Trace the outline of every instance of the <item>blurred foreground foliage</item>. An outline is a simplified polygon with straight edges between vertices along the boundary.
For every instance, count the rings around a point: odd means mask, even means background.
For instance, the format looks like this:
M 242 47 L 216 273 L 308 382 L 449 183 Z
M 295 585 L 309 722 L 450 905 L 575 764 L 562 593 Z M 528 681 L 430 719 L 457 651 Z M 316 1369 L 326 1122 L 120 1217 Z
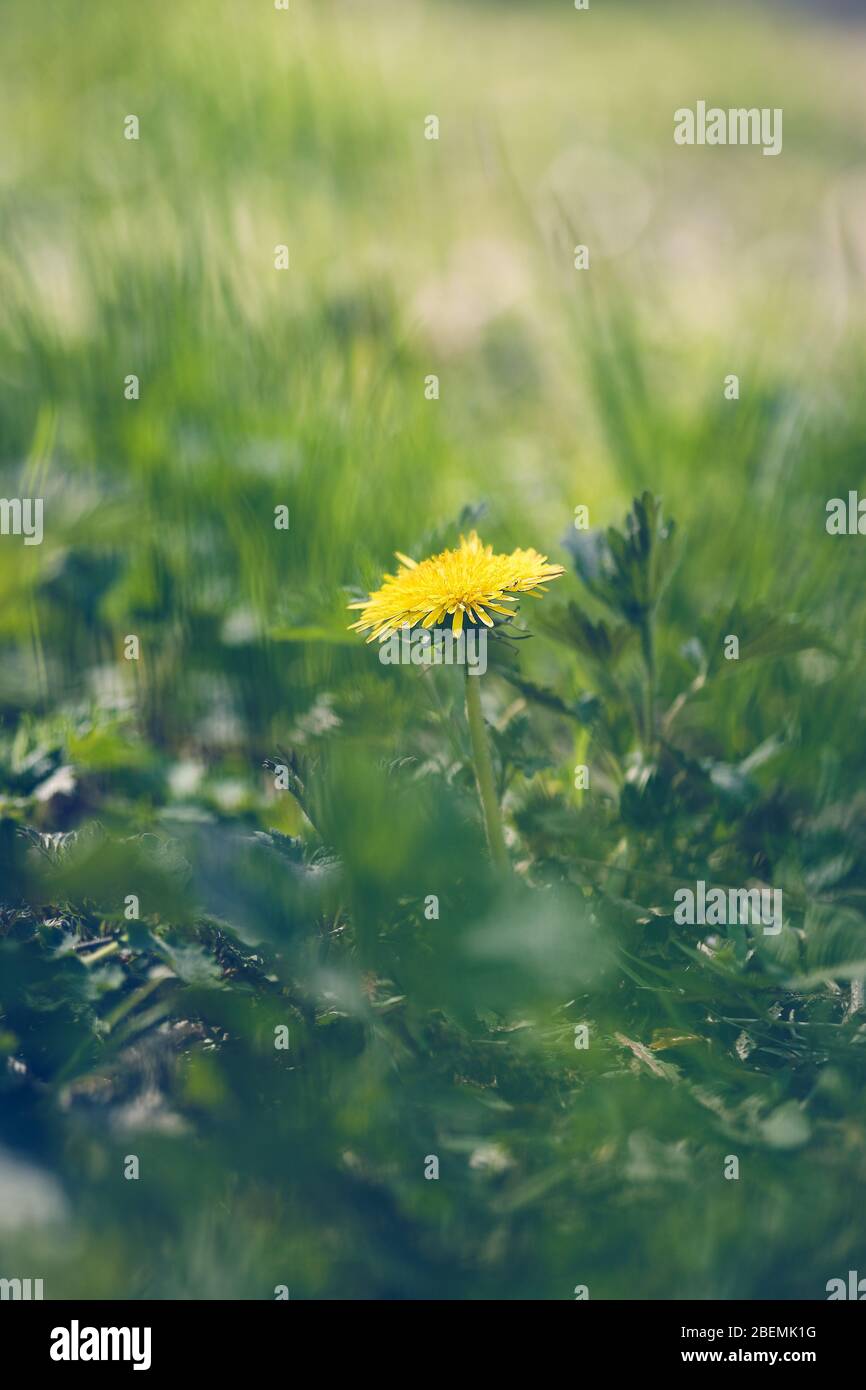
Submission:
M 856 1204 L 864 1164 L 865 1016 L 863 796 L 838 773 L 807 796 L 783 772 L 798 736 L 790 721 L 743 757 L 720 746 L 716 716 L 727 673 L 692 634 L 673 667 L 684 689 L 658 709 L 655 640 L 663 573 L 655 548 L 674 544 L 654 497 L 636 499 L 623 528 L 583 537 L 573 548 L 580 577 L 620 622 L 654 634 L 639 644 L 573 604 L 547 606 L 543 624 L 589 681 L 579 695 L 525 681 L 511 654 L 491 677 L 500 703 L 492 719 L 500 786 L 513 821 L 514 880 L 493 877 L 484 852 L 460 715 L 460 670 L 379 669 L 437 691 L 407 755 L 388 762 L 352 733 L 353 691 L 335 693 L 327 717 L 304 727 L 239 809 L 216 768 L 146 766 L 132 723 L 33 721 L 1 747 L 9 791 L 0 828 L 4 901 L 0 914 L 0 1045 L 8 1063 L 2 1082 L 7 1183 L 30 1189 L 40 1232 L 35 1249 L 64 1294 L 267 1297 L 282 1283 L 297 1297 L 569 1297 L 572 1279 L 598 1296 L 819 1296 L 814 1279 L 857 1260 Z M 784 930 L 675 926 L 673 890 L 701 878 L 709 883 L 783 888 Z M 763 617 L 741 627 L 772 661 L 816 648 L 807 628 Z M 294 805 L 299 834 L 266 828 L 280 797 Z M 575 793 L 569 759 L 583 748 L 592 782 Z M 153 827 L 124 834 L 141 813 L 146 787 Z M 139 1157 L 141 1179 L 123 1178 L 129 1154 Z M 80 819 L 80 828 L 51 832 L 40 824 Z M 740 1161 L 738 1181 L 723 1178 L 730 1154 Z M 431 1155 L 439 1160 L 439 1181 L 423 1178 Z

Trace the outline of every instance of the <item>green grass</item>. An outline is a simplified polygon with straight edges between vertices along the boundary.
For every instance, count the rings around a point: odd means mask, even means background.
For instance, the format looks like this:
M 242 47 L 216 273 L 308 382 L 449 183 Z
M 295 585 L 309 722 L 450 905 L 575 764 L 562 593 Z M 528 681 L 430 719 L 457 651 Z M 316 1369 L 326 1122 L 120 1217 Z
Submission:
M 290 14 L 221 0 L 101 7 L 6 2 L 0 94 L 0 492 L 46 499 L 43 546 L 0 536 L 0 1048 L 15 1064 L 0 1082 L 0 1144 L 60 1184 L 64 1222 L 0 1227 L 0 1274 L 43 1276 L 48 1297 L 271 1297 L 281 1283 L 296 1297 L 570 1298 L 581 1283 L 597 1298 L 815 1298 L 863 1257 L 864 929 L 864 542 L 825 534 L 826 500 L 866 486 L 861 153 L 863 31 L 750 7 L 532 4 L 294 3 Z M 390 669 L 346 630 L 349 597 L 376 585 L 397 549 L 419 557 L 456 539 L 462 519 L 499 547 L 534 546 L 570 567 L 545 601 L 526 600 L 518 664 L 482 679 L 515 881 L 488 869 L 459 673 Z M 577 579 L 565 544 L 578 503 L 606 528 L 646 489 L 677 522 L 675 564 L 655 617 L 657 744 L 642 727 L 640 642 L 625 623 L 621 658 L 600 660 L 580 616 L 620 623 Z M 734 932 L 712 945 L 672 922 L 674 889 L 698 880 L 783 886 L 789 911 L 779 939 Z M 784 107 L 784 152 L 676 148 L 672 114 L 696 101 Z M 263 759 L 292 763 L 294 793 L 276 791 Z M 591 246 L 590 271 L 573 270 L 574 244 Z M 128 1153 L 141 1156 L 141 1180 L 122 1179 Z M 590 791 L 574 789 L 574 764 L 591 767 Z M 141 638 L 141 661 L 122 659 L 127 634 Z M 123 917 L 128 893 L 141 897 L 141 922 Z M 276 244 L 290 246 L 291 270 L 274 270 Z M 141 118 L 139 142 L 122 138 L 128 113 Z M 727 1154 L 740 1156 L 740 1181 L 723 1180 Z M 439 1155 L 440 1181 L 423 1180 L 426 1155 Z M 422 138 L 428 113 L 442 122 L 438 143 Z M 66 790 L 50 794 L 47 778 L 67 766 Z M 140 376 L 140 400 L 123 398 L 127 374 Z M 739 662 L 722 657 L 728 633 L 741 641 Z M 730 372 L 740 375 L 740 400 L 722 396 Z M 277 505 L 290 506 L 290 530 L 273 528 Z

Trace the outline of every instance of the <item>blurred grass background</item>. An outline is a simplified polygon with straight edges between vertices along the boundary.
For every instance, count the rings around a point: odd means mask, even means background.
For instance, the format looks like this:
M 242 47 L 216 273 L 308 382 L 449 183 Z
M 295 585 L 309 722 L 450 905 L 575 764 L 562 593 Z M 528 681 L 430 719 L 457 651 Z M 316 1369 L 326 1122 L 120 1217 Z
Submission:
M 430 1041 L 443 1000 L 467 1028 L 475 1004 L 448 985 L 447 963 L 388 946 L 392 902 L 464 884 L 443 939 L 451 944 L 497 917 L 483 875 L 474 815 L 446 785 L 397 813 L 378 760 L 432 755 L 427 691 L 385 669 L 344 632 L 349 589 L 374 586 L 397 548 L 420 557 L 470 504 L 487 506 L 478 528 L 498 546 L 533 545 L 558 561 L 578 503 L 598 526 L 620 519 L 635 491 L 654 490 L 679 522 L 682 552 L 660 636 L 661 704 L 670 704 L 689 677 L 680 646 L 695 634 L 714 652 L 736 611 L 746 637 L 767 611 L 806 626 L 814 639 L 720 674 L 684 718 L 696 743 L 735 762 L 785 729 L 773 777 L 812 808 L 849 807 L 840 833 L 856 843 L 862 816 L 864 563 L 859 539 L 826 536 L 825 501 L 864 485 L 864 278 L 866 274 L 866 35 L 859 15 L 797 6 L 481 3 L 293 1 L 289 13 L 235 0 L 77 6 L 4 0 L 0 105 L 0 463 L 3 495 L 45 498 L 44 545 L 0 539 L 0 672 L 5 814 L 54 832 L 97 819 L 122 834 L 192 823 L 214 836 L 238 828 L 307 833 L 297 803 L 272 794 L 260 760 L 340 730 L 338 765 L 325 771 L 324 816 L 347 868 L 357 953 L 338 991 L 343 1022 L 363 1015 L 367 1051 L 348 1033 L 300 1079 L 292 1116 L 276 1080 L 263 1081 L 242 1138 L 230 1097 L 257 1060 L 191 1059 L 182 1095 L 205 1123 L 194 1144 L 144 1129 L 159 1183 L 104 1185 L 122 1141 L 43 1115 L 31 1143 L 73 1199 L 73 1229 L 61 1238 L 16 1234 L 15 1257 L 46 1269 L 58 1296 L 268 1296 L 269 1279 L 308 1296 L 564 1297 L 588 1279 L 596 1297 L 816 1297 L 859 1248 L 854 1211 L 866 1157 L 861 1095 L 839 1082 L 846 1192 L 839 1189 L 830 1140 L 811 1161 L 796 1137 L 757 1156 L 764 1189 L 710 1196 L 685 1175 L 683 1144 L 701 1145 L 701 1113 L 627 1075 L 605 1080 L 606 1053 L 575 1114 L 562 1066 L 570 1025 L 549 1020 L 509 1045 L 504 1101 L 475 1057 L 464 1096 L 456 1041 Z M 784 108 L 784 152 L 675 147 L 672 112 L 696 103 Z M 398 958 L 424 1019 L 399 1063 L 364 1010 L 369 977 L 392 979 Z M 587 671 L 541 633 L 520 652 L 525 673 L 575 695 Z M 247 1034 L 226 1001 L 192 983 L 184 1013 Z M 321 996 L 335 963 L 292 937 L 291 970 Z M 419 1185 L 420 1163 L 446 1133 L 462 1182 Z M 36 796 L 27 769 L 75 768 L 74 797 Z M 603 960 L 598 1015 L 615 1032 L 619 1003 Z M 577 748 L 558 732 L 554 784 L 565 788 Z M 520 988 L 481 973 L 490 1001 L 520 1003 Z M 551 929 L 551 958 L 569 960 L 564 914 Z M 141 637 L 141 662 L 121 659 L 127 633 Z M 574 243 L 590 246 L 591 271 L 573 270 Z M 722 397 L 727 374 L 740 376 L 740 401 Z M 276 505 L 290 506 L 290 530 L 273 529 Z M 140 140 L 122 138 L 126 115 L 139 116 Z M 140 400 L 123 398 L 127 374 L 140 377 Z M 557 994 L 542 970 L 533 1003 Z M 427 115 L 439 116 L 440 140 L 423 139 Z M 289 246 L 290 270 L 273 269 L 279 243 Z M 440 377 L 440 400 L 424 398 L 429 373 Z

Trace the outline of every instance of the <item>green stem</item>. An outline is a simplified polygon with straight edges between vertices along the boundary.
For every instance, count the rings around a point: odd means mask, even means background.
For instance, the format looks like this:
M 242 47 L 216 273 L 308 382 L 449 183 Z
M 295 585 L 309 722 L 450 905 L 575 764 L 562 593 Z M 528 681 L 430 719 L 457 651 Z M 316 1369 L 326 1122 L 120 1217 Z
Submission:
M 641 646 L 645 669 L 644 700 L 643 714 L 645 747 L 649 753 L 655 748 L 655 694 L 656 676 L 653 625 L 653 615 L 647 613 L 640 628 Z
M 471 675 L 468 666 L 466 672 L 466 707 L 476 778 L 491 858 L 498 868 L 508 868 L 509 862 L 505 843 L 501 814 L 495 787 L 493 769 L 481 705 L 480 690 L 480 676 Z

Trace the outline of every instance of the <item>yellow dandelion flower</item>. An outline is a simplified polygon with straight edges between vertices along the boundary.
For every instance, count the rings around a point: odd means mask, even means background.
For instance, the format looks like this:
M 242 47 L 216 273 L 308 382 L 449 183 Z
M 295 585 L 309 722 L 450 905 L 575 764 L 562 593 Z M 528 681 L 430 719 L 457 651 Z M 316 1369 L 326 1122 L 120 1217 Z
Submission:
M 473 530 L 467 539 L 461 536 L 458 548 L 446 550 L 419 563 L 396 551 L 400 566 L 396 575 L 385 575 L 381 587 L 364 600 L 348 605 L 362 611 L 360 619 L 349 626 L 362 633 L 370 631 L 366 641 L 384 640 L 404 627 L 448 625 L 458 636 L 466 625 L 495 626 L 491 613 L 512 616 L 520 593 L 542 594 L 546 592 L 542 585 L 566 572 L 562 566 L 551 563 L 534 549 L 518 549 L 508 554 L 494 554 L 492 546 L 485 546 Z

